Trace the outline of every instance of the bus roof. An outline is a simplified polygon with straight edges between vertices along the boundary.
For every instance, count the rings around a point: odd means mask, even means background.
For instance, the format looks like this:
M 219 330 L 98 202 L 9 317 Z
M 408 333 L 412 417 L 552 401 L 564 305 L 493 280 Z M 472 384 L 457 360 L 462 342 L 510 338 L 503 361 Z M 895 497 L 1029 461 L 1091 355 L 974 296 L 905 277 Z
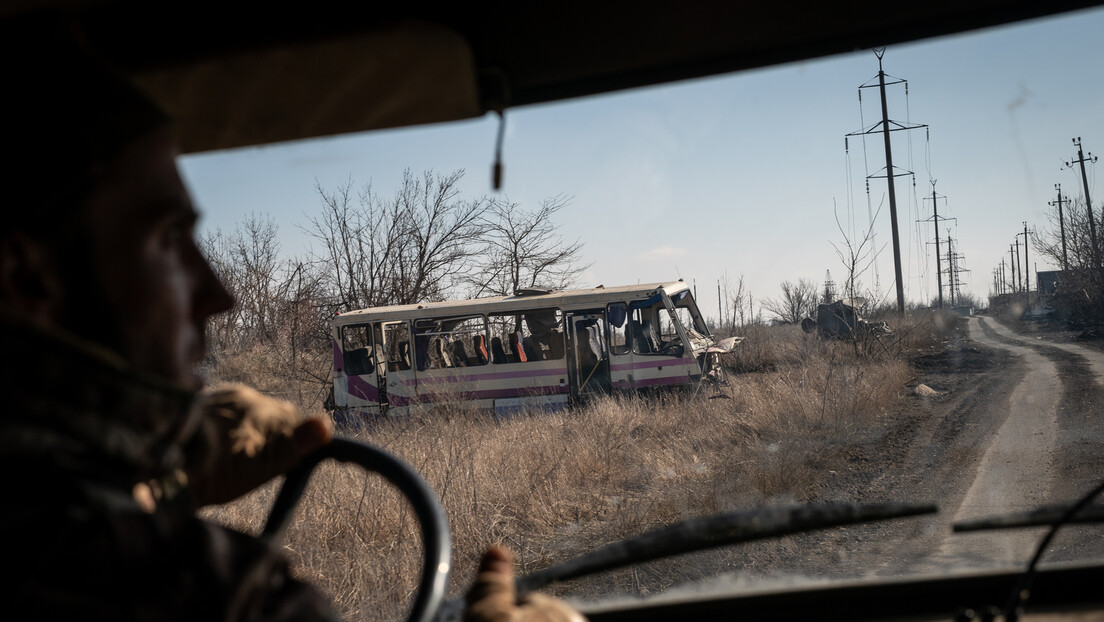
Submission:
M 648 298 L 662 289 L 669 295 L 690 289 L 684 281 L 670 282 L 570 290 L 557 290 L 546 293 L 538 293 L 482 298 L 467 300 L 375 307 L 338 314 L 333 323 L 337 326 L 374 321 L 388 321 L 427 317 L 450 317 L 481 314 L 506 313 L 538 308 L 576 309 L 618 301 L 629 301 Z

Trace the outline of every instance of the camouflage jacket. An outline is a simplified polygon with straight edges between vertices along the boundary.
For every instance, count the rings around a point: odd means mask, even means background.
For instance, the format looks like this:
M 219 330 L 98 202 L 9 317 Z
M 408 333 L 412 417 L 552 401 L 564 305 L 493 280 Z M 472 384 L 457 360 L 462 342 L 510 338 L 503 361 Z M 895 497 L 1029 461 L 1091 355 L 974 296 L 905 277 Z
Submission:
M 185 491 L 167 490 L 156 506 L 136 501 L 135 486 L 150 480 L 171 481 L 185 461 L 184 446 L 197 425 L 196 396 L 126 369 L 109 354 L 67 338 L 8 321 L 0 322 L 0 339 L 4 344 L 0 380 L 6 402 L 0 420 L 0 461 L 4 507 L 0 514 L 0 530 L 6 541 L 4 558 L 9 578 L 0 583 L 7 609 L 28 612 L 28 619 L 105 620 L 326 620 L 334 618 L 326 602 L 313 588 L 290 577 L 285 559 L 265 541 L 199 520 Z

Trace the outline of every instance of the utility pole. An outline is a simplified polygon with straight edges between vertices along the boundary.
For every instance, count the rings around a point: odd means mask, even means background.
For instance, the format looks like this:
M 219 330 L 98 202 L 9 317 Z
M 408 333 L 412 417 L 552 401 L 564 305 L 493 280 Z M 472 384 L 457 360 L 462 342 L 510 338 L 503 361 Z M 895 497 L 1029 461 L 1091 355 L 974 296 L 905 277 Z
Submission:
M 1024 244 L 1024 266 L 1026 267 L 1024 279 L 1025 285 L 1025 292 L 1029 295 L 1031 290 L 1030 285 L 1030 264 L 1028 256 L 1028 226 L 1026 221 L 1023 221 L 1024 229 L 1023 235 L 1025 239 Z
M 1000 294 L 1004 294 L 1007 293 L 1007 283 L 1006 264 L 1003 256 L 999 267 L 1000 273 Z
M 1090 231 L 1090 238 L 1092 254 L 1092 258 L 1095 266 L 1099 267 L 1101 263 L 1093 214 L 1085 166 L 1085 161 L 1088 160 L 1095 163 L 1098 159 L 1090 153 L 1087 158 L 1083 152 L 1080 136 L 1072 140 L 1078 149 L 1078 158 L 1073 161 L 1079 163 L 1083 184 Z M 1066 166 L 1072 168 L 1072 163 L 1067 161 Z
M 1060 227 L 1060 231 L 1062 246 L 1062 256 L 1063 262 L 1062 264 L 1063 270 L 1068 270 L 1068 262 L 1066 236 L 1064 226 L 1063 203 L 1068 203 L 1068 200 L 1063 201 L 1060 184 L 1055 184 L 1055 188 L 1057 192 L 1057 200 L 1047 203 L 1052 206 L 1057 205 L 1059 213 Z
M 721 294 L 721 286 L 719 278 L 717 284 L 718 306 L 718 327 L 723 326 L 722 303 Z
M 896 193 L 893 189 L 893 148 L 890 142 L 890 116 L 889 109 L 885 103 L 885 73 L 882 69 L 882 56 L 885 52 L 884 47 L 878 57 L 878 90 L 882 96 L 882 137 L 885 141 L 885 179 L 889 183 L 890 191 L 890 223 L 893 227 L 893 272 L 898 288 L 898 314 L 904 315 L 904 284 L 901 280 L 901 237 L 898 233 L 898 226 L 896 226 Z M 1089 210 L 1089 219 L 1092 223 L 1092 210 Z M 1085 166 L 1083 161 L 1081 166 Z
M 959 276 L 961 272 L 969 272 L 969 270 L 962 269 L 959 264 L 959 260 L 964 258 L 964 256 L 954 251 L 954 239 L 948 236 L 947 240 L 948 286 L 950 293 L 952 307 L 957 306 L 962 283 Z
M 1018 233 L 1015 237 L 1015 244 L 1014 242 L 1015 251 L 1016 267 L 1019 274 L 1019 280 L 1016 281 L 1016 290 L 1021 292 L 1021 282 L 1024 278 L 1024 265 L 1020 259 L 1020 253 L 1019 236 Z
M 1015 258 L 1017 254 L 1010 243 L 1010 251 L 1009 249 L 1010 256 L 1009 263 L 1012 274 L 1011 285 L 1011 292 L 1009 293 L 1015 294 L 1017 290 L 1017 284 L 1018 282 L 1016 274 L 1016 263 Z
M 941 257 L 939 229 L 939 220 L 956 220 L 942 218 L 938 215 L 936 187 L 937 180 L 931 178 L 932 192 L 931 199 L 933 203 L 933 217 L 921 222 L 934 221 L 935 231 L 936 257 L 937 266 L 936 275 L 937 273 L 938 301 L 940 310 L 944 307 L 943 300 L 942 269 L 940 265 Z
M 904 79 L 898 79 L 888 82 L 882 64 L 885 48 L 874 48 L 879 65 L 877 85 L 880 94 L 882 119 L 878 124 L 846 135 L 851 136 L 881 133 L 883 138 L 886 165 L 885 176 L 887 180 L 891 222 L 898 314 L 904 314 L 904 294 L 894 179 L 896 175 L 893 164 L 890 132 L 915 129 L 928 126 L 921 124 L 906 125 L 889 119 L 886 92 L 886 85 L 906 83 L 906 94 L 908 85 Z M 869 83 L 860 86 L 860 101 L 862 88 L 873 88 L 874 84 Z M 901 174 L 912 174 L 910 171 Z M 871 174 L 868 178 L 877 176 Z

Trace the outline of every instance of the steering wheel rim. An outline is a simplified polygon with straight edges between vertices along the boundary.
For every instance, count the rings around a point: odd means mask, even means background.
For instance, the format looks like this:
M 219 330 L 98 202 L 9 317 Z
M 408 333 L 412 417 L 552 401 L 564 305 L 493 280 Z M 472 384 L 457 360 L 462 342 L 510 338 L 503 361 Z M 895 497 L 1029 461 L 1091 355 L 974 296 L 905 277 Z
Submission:
M 401 492 L 412 506 L 420 528 L 423 546 L 423 566 L 418 588 L 408 620 L 412 622 L 429 622 L 434 619 L 444 599 L 450 567 L 450 539 L 446 516 L 436 496 L 426 483 L 409 465 L 379 448 L 346 439 L 334 438 L 330 444 L 306 458 L 300 466 L 289 472 L 270 512 L 260 537 L 274 543 L 281 541 L 315 467 L 323 460 L 330 459 L 356 464 L 369 471 L 378 473 Z

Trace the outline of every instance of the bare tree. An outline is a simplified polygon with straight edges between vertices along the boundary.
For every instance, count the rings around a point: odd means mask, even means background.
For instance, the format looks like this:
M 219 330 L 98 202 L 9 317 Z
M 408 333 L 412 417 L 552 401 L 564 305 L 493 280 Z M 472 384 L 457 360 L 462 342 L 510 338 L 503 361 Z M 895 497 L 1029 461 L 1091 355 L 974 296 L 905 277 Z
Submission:
M 721 327 L 735 334 L 738 328 L 745 327 L 749 322 L 751 317 L 750 300 L 750 291 L 746 290 L 743 274 L 739 275 L 734 282 L 730 280 L 727 271 L 720 278 L 719 284 L 723 301 L 722 306 L 722 317 L 717 319 Z
M 327 266 L 325 285 L 336 295 L 336 306 L 342 310 L 393 304 L 406 304 L 441 299 L 470 272 L 481 236 L 482 222 L 489 205 L 485 198 L 466 201 L 459 198 L 458 183 L 465 173 L 461 169 L 445 176 L 428 171 L 418 178 L 407 169 L 393 199 L 383 199 L 368 185 L 354 197 L 352 180 L 332 191 L 316 186 L 323 203 L 322 213 L 311 220 L 307 232 L 322 243 L 324 249 L 315 259 Z
M 762 306 L 775 316 L 781 323 L 799 323 L 804 317 L 815 315 L 818 298 L 817 293 L 818 287 L 816 283 L 803 278 L 795 283 L 787 280 L 781 283 L 782 297 L 775 299 L 766 299 L 762 302 Z
M 559 225 L 554 222 L 555 216 L 569 203 L 569 198 L 559 195 L 544 200 L 535 211 L 527 210 L 509 199 L 493 200 L 479 222 L 484 244 L 475 263 L 476 268 L 466 280 L 473 298 L 487 294 L 511 295 L 523 288 L 563 289 L 572 286 L 589 265 L 580 263 L 582 243 L 578 241 L 567 243 L 558 233 Z
M 235 299 L 235 305 L 230 311 L 212 319 L 211 332 L 216 346 L 227 346 L 233 343 L 263 341 L 271 341 L 283 309 L 278 294 L 283 279 L 280 269 L 278 229 L 271 217 L 252 214 L 229 234 L 225 234 L 219 229 L 200 238 L 200 246 L 225 287 Z
M 1060 309 L 1062 316 L 1076 323 L 1104 322 L 1104 268 L 1096 264 L 1092 248 L 1089 214 L 1082 199 L 1074 199 L 1066 208 L 1063 215 L 1064 223 L 1059 223 L 1059 215 L 1056 207 L 1049 213 L 1050 227 L 1036 232 L 1032 235 L 1033 246 L 1039 254 L 1050 259 L 1056 266 L 1062 266 L 1068 258 L 1068 267 L 1063 270 L 1055 296 L 1051 299 L 1051 304 Z M 1065 251 L 1063 247 L 1061 229 L 1063 224 L 1065 231 Z M 1104 228 L 1104 219 L 1100 224 Z
M 846 298 L 851 300 L 853 304 L 863 297 L 866 292 L 862 282 L 863 276 L 873 267 L 877 254 L 874 245 L 874 224 L 880 211 L 880 206 L 860 240 L 851 240 L 839 219 L 838 211 L 835 211 L 835 217 L 838 228 L 843 239 L 842 243 L 831 243 L 845 271 L 846 277 L 842 284 L 842 295 Z M 880 300 L 882 295 L 878 294 L 876 284 L 870 297 L 874 301 Z M 862 312 L 870 310 L 863 304 Z

